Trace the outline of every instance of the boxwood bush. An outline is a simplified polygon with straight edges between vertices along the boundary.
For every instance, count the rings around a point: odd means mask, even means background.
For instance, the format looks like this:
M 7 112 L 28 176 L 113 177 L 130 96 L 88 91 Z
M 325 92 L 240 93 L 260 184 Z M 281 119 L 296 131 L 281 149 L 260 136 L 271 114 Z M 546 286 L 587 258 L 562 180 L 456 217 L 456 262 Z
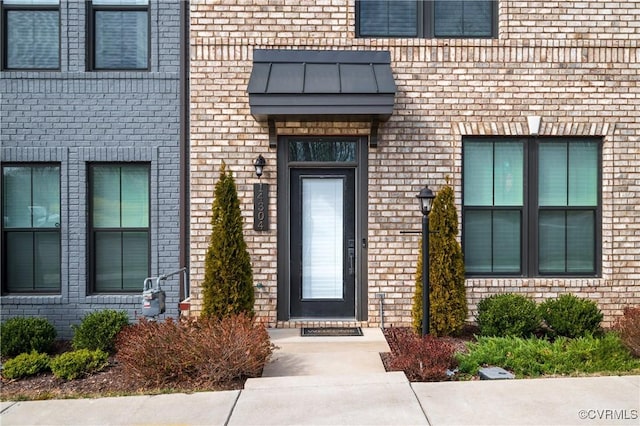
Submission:
M 84 316 L 80 324 L 72 326 L 74 333 L 72 341 L 72 345 L 75 350 L 83 349 L 94 350 L 98 349 L 112 354 L 115 350 L 115 339 L 117 335 L 128 323 L 128 316 L 126 312 L 107 309 L 90 313 Z
M 47 319 L 35 317 L 15 317 L 9 319 L 0 326 L 0 352 L 2 356 L 9 357 L 13 357 L 22 353 L 29 353 L 33 351 L 44 353 L 50 351 L 52 345 L 57 335 L 55 328 Z
M 535 302 L 522 295 L 507 293 L 490 296 L 482 300 L 478 304 L 477 322 L 480 330 L 480 334 L 484 336 L 508 336 L 527 337 L 533 334 L 540 326 L 540 317 Z
M 570 338 L 596 334 L 600 331 L 600 326 L 603 316 L 596 303 L 591 300 L 579 298 L 571 294 L 565 294 L 555 299 L 548 299 L 539 305 L 539 310 L 540 314 L 550 331 L 552 336 L 564 336 Z

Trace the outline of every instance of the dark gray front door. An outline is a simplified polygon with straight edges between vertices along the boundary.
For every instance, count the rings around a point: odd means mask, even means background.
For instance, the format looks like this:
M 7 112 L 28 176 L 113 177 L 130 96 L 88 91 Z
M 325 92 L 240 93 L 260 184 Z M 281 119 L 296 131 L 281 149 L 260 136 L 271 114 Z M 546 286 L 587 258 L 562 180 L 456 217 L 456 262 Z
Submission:
M 290 312 L 292 317 L 355 317 L 355 280 L 357 268 L 355 222 L 355 170 L 351 168 L 291 168 L 290 239 L 291 254 L 290 277 Z

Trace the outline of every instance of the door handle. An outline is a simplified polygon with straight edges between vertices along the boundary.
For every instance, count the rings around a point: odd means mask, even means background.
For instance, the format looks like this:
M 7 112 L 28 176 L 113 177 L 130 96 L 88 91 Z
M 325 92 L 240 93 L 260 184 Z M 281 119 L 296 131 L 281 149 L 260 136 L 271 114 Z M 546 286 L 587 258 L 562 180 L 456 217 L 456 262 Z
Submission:
M 355 248 L 350 248 L 348 249 L 349 261 L 349 273 L 350 275 L 354 275 L 355 263 Z

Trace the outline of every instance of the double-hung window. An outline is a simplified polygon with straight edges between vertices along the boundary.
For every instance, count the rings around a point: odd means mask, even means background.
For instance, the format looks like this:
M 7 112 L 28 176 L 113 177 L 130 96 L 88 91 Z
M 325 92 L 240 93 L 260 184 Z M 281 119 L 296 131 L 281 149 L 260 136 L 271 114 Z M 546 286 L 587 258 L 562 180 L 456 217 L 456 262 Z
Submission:
M 19 293 L 59 293 L 61 285 L 60 201 L 60 165 L 42 164 L 15 165 L 10 164 L 2 166 L 2 253 L 3 292 L 8 294 Z
M 597 276 L 600 272 L 601 209 L 600 192 L 600 140 L 593 138 L 543 138 L 523 139 L 501 138 L 470 138 L 463 139 L 463 242 L 466 272 L 471 276 Z
M 149 48 L 150 44 L 149 17 L 149 0 L 92 0 L 88 5 L 88 69 L 93 70 L 149 70 Z
M 4 0 L 0 2 L 2 10 L 2 69 L 7 70 L 58 70 L 60 66 L 60 23 L 59 0 Z
M 429 1 L 413 0 L 358 0 L 356 4 L 356 33 L 358 37 L 443 37 L 486 38 L 495 37 L 497 30 L 497 0 L 433 0 Z
M 114 293 L 139 291 L 144 279 L 149 276 L 150 245 L 149 222 L 149 168 L 147 164 L 91 164 L 89 171 L 90 223 L 91 279 L 92 293 Z

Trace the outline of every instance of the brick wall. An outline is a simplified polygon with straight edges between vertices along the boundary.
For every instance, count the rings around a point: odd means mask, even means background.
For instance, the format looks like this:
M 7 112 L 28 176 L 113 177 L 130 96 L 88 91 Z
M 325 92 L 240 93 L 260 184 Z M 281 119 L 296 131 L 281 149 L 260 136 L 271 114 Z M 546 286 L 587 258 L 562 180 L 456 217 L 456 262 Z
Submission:
M 179 2 L 150 1 L 151 43 L 151 72 L 85 72 L 85 2 L 62 0 L 61 5 L 61 70 L 57 72 L 3 72 L 0 81 L 1 104 L 0 109 L 1 162 L 59 162 L 61 167 L 61 208 L 62 286 L 60 294 L 27 296 L 5 295 L 0 300 L 3 320 L 9 317 L 27 315 L 47 317 L 54 323 L 61 337 L 71 337 L 70 324 L 78 323 L 81 317 L 89 311 L 108 308 L 126 310 L 132 319 L 141 314 L 142 279 L 139 293 L 127 295 L 92 295 L 88 293 L 87 224 L 87 167 L 90 162 L 117 162 L 140 161 L 150 163 L 151 185 L 151 273 L 156 276 L 179 268 L 179 169 L 180 99 L 179 95 L 180 21 Z M 167 281 L 167 316 L 178 316 L 178 279 Z
M 528 135 L 527 115 L 542 116 L 541 135 L 599 136 L 603 138 L 602 205 L 602 278 L 592 279 L 468 279 L 467 285 L 471 319 L 479 299 L 498 292 L 521 292 L 539 300 L 570 292 L 596 300 L 610 323 L 626 305 L 640 305 L 640 153 L 638 149 L 640 93 L 640 5 L 636 2 L 549 2 L 499 1 L 499 36 L 495 39 L 362 39 L 354 37 L 354 0 L 299 1 L 287 0 L 278 2 L 222 0 L 217 2 L 193 1 L 191 7 L 191 273 L 196 313 L 199 301 L 198 284 L 203 276 L 203 261 L 208 242 L 212 190 L 223 158 L 235 174 L 246 227 L 245 236 L 253 259 L 255 280 L 266 287 L 256 295 L 259 314 L 274 324 L 277 286 L 275 193 L 271 198 L 271 231 L 259 234 L 251 229 L 252 201 L 251 186 L 255 180 L 252 161 L 261 153 L 268 162 L 262 180 L 276 188 L 276 152 L 269 148 L 267 125 L 256 122 L 250 114 L 246 89 L 252 64 L 252 51 L 258 48 L 390 50 L 397 89 L 395 112 L 380 129 L 378 147 L 369 149 L 369 190 L 368 308 L 370 325 L 379 324 L 377 292 L 385 293 L 385 324 L 409 325 L 419 236 L 400 235 L 402 229 L 421 227 L 414 195 L 426 184 L 437 190 L 449 176 L 461 208 L 461 140 L 464 135 Z M 278 134 L 368 134 L 367 124 L 278 121 Z

